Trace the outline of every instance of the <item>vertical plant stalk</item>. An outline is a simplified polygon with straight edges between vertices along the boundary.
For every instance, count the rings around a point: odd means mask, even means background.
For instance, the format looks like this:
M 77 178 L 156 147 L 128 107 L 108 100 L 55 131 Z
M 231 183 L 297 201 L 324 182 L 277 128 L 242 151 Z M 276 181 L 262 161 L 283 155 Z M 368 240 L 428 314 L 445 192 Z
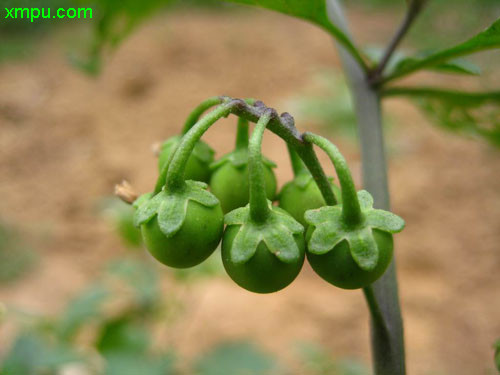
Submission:
M 360 66 L 342 46 L 338 45 L 339 53 L 348 79 L 355 104 L 361 148 L 363 185 L 374 197 L 375 207 L 387 210 L 390 209 L 386 160 L 382 124 L 380 101 L 379 95 L 368 82 L 368 78 Z M 402 375 L 406 374 L 405 365 L 405 355 L 402 320 L 399 301 L 395 262 L 395 257 L 384 275 L 380 279 L 365 290 L 365 295 L 371 314 L 371 329 L 373 364 L 375 375 Z M 337 0 L 327 0 L 329 16 L 333 23 L 348 34 L 348 28 L 342 10 Z

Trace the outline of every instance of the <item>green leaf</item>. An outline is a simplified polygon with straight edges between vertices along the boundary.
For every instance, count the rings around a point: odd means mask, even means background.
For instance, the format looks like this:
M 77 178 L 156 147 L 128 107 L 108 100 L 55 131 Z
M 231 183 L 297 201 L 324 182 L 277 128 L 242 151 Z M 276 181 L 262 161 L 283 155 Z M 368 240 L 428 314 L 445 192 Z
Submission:
M 235 342 L 233 343 L 227 343 L 219 345 L 210 352 L 206 354 L 196 362 L 194 374 L 199 375 L 220 375 L 224 374 L 237 375 L 268 375 L 276 373 L 277 365 L 276 361 L 270 356 L 260 350 L 250 343 L 246 342 Z
M 105 302 L 109 295 L 109 291 L 105 288 L 99 285 L 97 285 L 89 288 L 73 300 L 69 304 L 59 320 L 57 330 L 61 338 L 70 341 L 82 326 L 89 321 L 101 316 L 103 303 Z
M 373 236 L 371 228 L 367 227 L 351 232 L 346 236 L 350 246 L 350 251 L 353 258 L 360 268 L 366 271 L 370 271 L 374 269 L 378 262 L 378 257 L 379 253 L 377 245 Z
M 11 375 L 26 375 L 49 374 L 55 373 L 64 365 L 70 363 L 81 362 L 84 360 L 70 348 L 56 344 L 48 337 L 46 337 L 39 333 L 34 331 L 28 331 L 20 334 L 15 340 L 12 347 L 3 360 L 0 369 L 0 374 Z
M 383 81 L 386 82 L 405 76 L 413 72 L 420 70 L 438 66 L 451 60 L 456 58 L 478 52 L 483 50 L 499 48 L 500 46 L 500 18 L 488 28 L 482 32 L 466 41 L 453 47 L 436 52 L 421 58 L 417 57 L 408 60 L 393 72 L 387 76 Z
M 327 5 L 326 0 L 239 0 L 224 0 L 227 1 L 266 8 L 309 21 L 321 27 L 330 33 L 339 43 L 343 45 L 360 64 L 366 70 L 366 65 L 363 58 L 348 36 L 338 27 L 331 22 L 328 16 Z
M 408 88 L 402 87 L 387 89 L 383 92 L 384 97 L 397 96 L 405 96 L 413 99 L 423 112 L 437 125 L 447 130 L 466 135 L 483 138 L 495 146 L 500 148 L 500 91 L 479 93 L 472 93 L 450 90 L 445 90 L 423 87 Z
M 464 59 L 455 59 L 450 61 L 426 68 L 426 70 L 434 71 L 453 74 L 480 75 L 481 71 L 478 66 Z M 387 75 L 390 75 L 398 70 L 405 69 L 405 66 L 413 64 L 419 60 L 429 56 L 434 52 L 425 52 L 413 57 L 409 57 L 403 52 L 397 50 L 392 56 L 386 68 Z M 377 65 L 382 57 L 385 51 L 384 49 L 375 47 L 369 47 L 364 50 L 373 65 Z
M 124 282 L 128 286 L 135 291 L 135 296 L 138 305 L 146 307 L 159 302 L 158 297 L 160 295 L 159 284 L 159 276 L 154 265 L 137 260 L 131 259 L 121 259 L 110 264 L 108 271 L 109 274 L 118 278 Z
M 142 355 L 146 353 L 150 346 L 151 340 L 149 332 L 143 324 L 138 324 L 135 320 L 134 312 L 130 312 L 113 319 L 106 321 L 104 325 L 100 328 L 96 345 L 97 350 L 102 354 L 115 353 L 119 352 L 124 353 L 129 353 L 134 356 Z
M 155 10 L 170 4 L 176 0 L 144 0 L 140 1 L 132 0 L 98 0 L 92 3 L 94 28 L 93 33 L 93 39 L 86 51 L 75 51 L 71 57 L 71 62 L 77 67 L 90 74 L 99 74 L 102 63 L 102 57 L 105 51 L 112 50 L 118 46 L 124 38 L 128 36 L 137 26 L 142 21 L 153 14 Z M 85 4 L 90 2 L 85 0 Z
M 128 352 L 114 352 L 106 355 L 105 358 L 106 362 L 104 375 L 135 375 L 139 374 L 156 375 L 172 375 L 175 373 L 174 368 L 175 361 L 173 355 L 169 353 L 161 354 L 155 356 L 149 355 L 132 355 Z

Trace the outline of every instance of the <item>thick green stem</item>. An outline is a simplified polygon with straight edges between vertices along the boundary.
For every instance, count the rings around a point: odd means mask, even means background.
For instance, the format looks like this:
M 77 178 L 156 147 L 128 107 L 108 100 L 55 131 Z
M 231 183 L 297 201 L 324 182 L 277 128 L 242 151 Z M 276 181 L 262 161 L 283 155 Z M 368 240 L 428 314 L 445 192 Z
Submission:
M 248 148 L 249 137 L 248 132 L 249 134 L 249 123 L 247 119 L 239 117 L 241 118 L 238 118 L 237 133 L 236 138 L 236 145 L 235 145 L 237 150 L 246 149 Z
M 354 98 L 357 115 L 362 154 L 362 169 L 364 186 L 374 197 L 375 206 L 386 210 L 390 208 L 389 199 L 388 184 L 379 95 L 368 82 L 366 75 L 363 70 L 342 46 L 338 46 L 341 59 L 349 81 Z M 389 267 L 383 276 L 371 286 L 372 291 L 368 291 L 373 303 L 367 300 L 371 315 L 372 350 L 374 371 L 376 375 L 402 375 L 406 374 L 405 365 L 405 355 L 402 318 L 399 303 L 398 288 L 396 276 L 395 256 Z M 341 8 L 336 0 L 327 0 L 330 19 L 347 33 L 349 31 Z M 382 320 L 376 316 L 382 316 Z
M 295 127 L 293 118 L 287 113 L 283 113 L 281 116 L 273 115 L 267 128 L 283 139 L 288 144 L 295 149 L 311 173 L 321 192 L 325 199 L 326 204 L 331 205 L 338 204 L 332 190 L 331 185 L 326 176 L 313 149 L 311 144 L 303 141 L 301 133 Z M 250 106 L 245 103 L 240 101 L 233 111 L 234 114 L 246 118 L 250 121 L 257 122 L 262 115 L 266 107 L 258 106 Z
M 204 133 L 218 120 L 229 115 L 235 104 L 233 100 L 219 106 L 201 119 L 182 137 L 181 141 L 170 160 L 162 170 L 158 179 L 154 192 L 155 195 L 161 190 L 164 184 L 170 190 L 181 189 L 184 185 L 184 173 L 187 162 L 196 144 Z
M 328 155 L 334 166 L 340 183 L 342 195 L 342 214 L 343 218 L 348 225 L 356 226 L 362 222 L 363 218 L 356 190 L 349 168 L 345 159 L 338 149 L 338 148 L 325 138 L 312 133 L 306 132 L 303 136 L 305 141 L 313 143 L 322 149 Z
M 309 173 L 307 169 L 299 156 L 295 150 L 288 144 L 287 143 L 287 148 L 289 153 L 292 169 L 295 177 L 296 177 L 303 174 Z
M 189 115 L 186 120 L 182 130 L 183 135 L 187 133 L 198 121 L 202 114 L 209 109 L 215 106 L 223 103 L 225 98 L 220 96 L 215 96 L 217 97 L 212 97 L 207 99 L 199 104 Z
M 272 111 L 268 110 L 262 116 L 257 123 L 250 140 L 248 150 L 249 148 L 249 175 L 250 197 L 250 215 L 253 221 L 258 222 L 263 222 L 270 216 L 270 211 L 266 194 L 264 172 L 262 160 L 261 147 L 263 135 L 266 128 L 269 123 L 271 117 Z

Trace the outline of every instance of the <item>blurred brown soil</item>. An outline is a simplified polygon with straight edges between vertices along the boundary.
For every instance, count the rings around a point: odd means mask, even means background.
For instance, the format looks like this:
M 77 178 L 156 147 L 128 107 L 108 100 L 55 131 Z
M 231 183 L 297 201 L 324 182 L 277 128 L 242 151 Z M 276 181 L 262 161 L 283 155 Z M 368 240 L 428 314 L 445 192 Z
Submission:
M 0 211 L 3 218 L 17 224 L 37 238 L 35 246 L 42 256 L 41 266 L 20 282 L 0 289 L 0 301 L 40 312 L 57 312 L 70 297 L 101 271 L 104 262 L 125 252 L 106 222 L 96 216 L 98 199 L 111 193 L 115 183 L 125 178 L 143 193 L 153 186 L 157 168 L 150 144 L 177 133 L 188 111 L 202 99 L 216 94 L 258 98 L 282 111 L 285 100 L 309 87 L 311 75 L 321 69 L 339 65 L 329 37 L 310 25 L 275 14 L 255 13 L 208 14 L 188 11 L 144 25 L 111 57 L 100 77 L 92 80 L 66 64 L 58 46 L 50 44 L 39 60 L 0 66 Z M 397 124 L 389 136 L 391 192 L 394 211 L 406 219 L 407 227 L 396 239 L 401 296 L 405 321 L 409 374 L 481 374 L 492 367 L 492 344 L 500 335 L 500 154 L 485 144 L 448 134 L 431 127 L 407 102 L 394 100 L 387 106 Z M 186 314 L 160 336 L 174 343 L 183 354 L 191 355 L 221 339 L 250 336 L 269 349 L 291 359 L 293 342 L 310 340 L 324 344 L 334 356 L 355 356 L 369 362 L 368 317 L 361 293 L 336 289 L 322 282 L 307 266 L 295 283 L 279 294 L 264 296 L 246 293 L 224 277 L 192 286 L 184 298 Z M 284 146 L 273 134 L 264 139 L 265 154 L 281 167 L 276 171 L 281 185 L 292 176 Z M 353 23 L 364 26 L 358 32 L 360 39 L 370 42 L 374 28 L 387 36 L 392 25 L 378 15 L 354 14 Z M 234 121 L 227 120 L 218 128 L 209 130 L 206 138 L 221 155 L 232 148 Z M 340 149 L 345 152 L 359 183 L 359 154 L 351 142 L 339 139 Z M 7 346 L 0 342 L 0 352 Z M 297 124 L 303 130 L 308 124 Z

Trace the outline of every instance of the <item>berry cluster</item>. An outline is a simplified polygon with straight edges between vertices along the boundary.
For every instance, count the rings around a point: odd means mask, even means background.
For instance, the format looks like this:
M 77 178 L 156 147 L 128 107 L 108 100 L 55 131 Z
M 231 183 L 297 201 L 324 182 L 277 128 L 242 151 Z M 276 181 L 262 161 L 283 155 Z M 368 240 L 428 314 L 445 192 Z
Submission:
M 391 262 L 393 250 L 392 234 L 403 230 L 404 221 L 393 213 L 373 208 L 373 199 L 367 191 L 356 191 L 347 163 L 337 148 L 323 137 L 310 133 L 299 134 L 290 115 L 284 114 L 280 116 L 261 102 L 215 97 L 204 101 L 189 116 L 181 135 L 168 139 L 161 147 L 159 158 L 159 177 L 154 191 L 138 198 L 134 203 L 135 208 L 134 223 L 141 229 L 144 242 L 148 250 L 157 260 L 170 267 L 185 268 L 200 264 L 212 254 L 222 240 L 221 254 L 224 267 L 230 277 L 243 288 L 258 293 L 271 293 L 285 288 L 298 276 L 306 257 L 316 273 L 328 282 L 341 288 L 355 289 L 367 286 L 379 278 Z M 261 156 L 261 142 L 266 129 L 272 130 L 287 142 L 295 177 L 276 194 L 277 183 L 273 170 L 277 165 Z M 220 119 L 235 113 L 239 118 L 235 150 L 214 162 L 214 151 L 200 139 L 205 131 Z M 333 183 L 333 178 L 326 178 L 313 150 L 314 144 L 327 153 L 337 172 L 340 188 Z M 249 121 L 257 123 L 249 140 Z M 212 107 L 216 107 L 203 117 L 203 113 Z

